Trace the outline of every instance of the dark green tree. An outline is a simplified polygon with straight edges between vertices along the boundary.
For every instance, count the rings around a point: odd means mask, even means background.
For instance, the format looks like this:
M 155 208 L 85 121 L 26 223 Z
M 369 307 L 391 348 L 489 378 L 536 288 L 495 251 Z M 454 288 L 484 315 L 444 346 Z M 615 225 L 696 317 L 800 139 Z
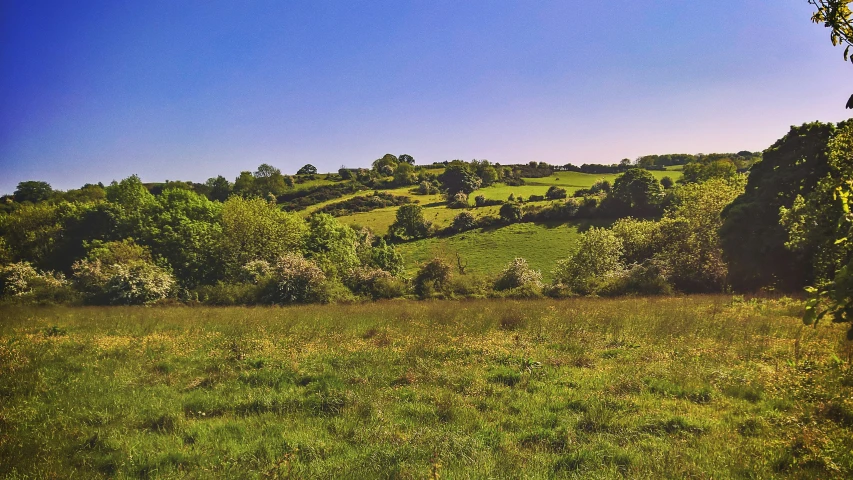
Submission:
M 306 164 L 297 171 L 297 175 L 312 175 L 317 174 L 317 170 L 316 167 L 310 164 Z
M 806 196 L 813 191 L 819 179 L 828 173 L 828 143 L 836 133 L 836 125 L 814 122 L 793 128 L 763 153 L 763 160 L 752 165 L 744 193 L 737 197 L 722 213 L 723 220 L 720 237 L 725 259 L 728 264 L 730 281 L 733 288 L 740 291 L 753 291 L 770 285 L 786 291 L 797 291 L 813 279 L 813 273 L 810 263 L 814 252 L 806 250 L 791 252 L 785 245 L 789 235 L 780 223 L 780 208 L 790 208 L 798 195 Z
M 401 154 L 398 158 L 399 162 L 407 163 L 411 165 L 415 165 L 415 160 L 411 155 L 405 154 Z
M 215 178 L 208 179 L 205 183 L 209 190 L 207 195 L 209 199 L 224 202 L 232 192 L 233 186 L 226 178 L 220 175 Z
M 408 204 L 400 207 L 397 211 L 395 221 L 389 228 L 389 236 L 393 238 L 398 238 L 406 240 L 421 238 L 428 236 L 431 224 L 424 219 L 423 213 L 423 209 L 420 205 L 412 204 Z
M 469 194 L 481 187 L 481 179 L 474 174 L 463 164 L 452 164 L 447 166 L 444 172 L 436 178 L 441 184 L 441 186 L 448 198 L 453 198 L 456 193 L 461 192 Z
M 52 187 L 47 182 L 39 181 L 25 181 L 18 184 L 13 196 L 15 201 L 20 203 L 25 202 L 35 203 L 49 199 L 53 192 Z
M 662 195 L 661 185 L 651 172 L 641 168 L 631 168 L 615 180 L 607 199 L 611 201 L 611 208 L 615 209 L 618 214 L 625 215 L 646 216 L 653 215 L 659 212 L 659 206 Z

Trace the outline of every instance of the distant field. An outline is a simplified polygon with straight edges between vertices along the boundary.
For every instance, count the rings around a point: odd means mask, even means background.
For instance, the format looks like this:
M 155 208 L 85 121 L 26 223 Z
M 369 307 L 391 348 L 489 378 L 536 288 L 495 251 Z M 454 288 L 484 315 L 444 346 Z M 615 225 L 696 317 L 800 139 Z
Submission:
M 444 238 L 431 238 L 399 245 L 398 249 L 404 257 L 409 272 L 414 273 L 419 265 L 434 257 L 448 258 L 455 263 L 457 251 L 468 265 L 468 272 L 473 274 L 492 275 L 499 273 L 506 264 L 516 257 L 524 257 L 533 268 L 541 271 L 545 280 L 549 281 L 556 261 L 567 257 L 572 252 L 578 233 L 592 225 L 607 225 L 609 221 L 599 221 L 593 224 L 587 222 L 542 224 L 520 223 L 493 229 L 475 230 Z
M 443 478 L 709 478 L 853 478 L 853 372 L 850 367 L 851 345 L 842 341 L 843 327 L 829 323 L 814 330 L 801 325 L 802 303 L 786 300 L 745 300 L 725 296 L 706 297 L 544 300 L 410 301 L 281 308 L 168 307 L 164 308 L 42 308 L 0 307 L 0 478 Z

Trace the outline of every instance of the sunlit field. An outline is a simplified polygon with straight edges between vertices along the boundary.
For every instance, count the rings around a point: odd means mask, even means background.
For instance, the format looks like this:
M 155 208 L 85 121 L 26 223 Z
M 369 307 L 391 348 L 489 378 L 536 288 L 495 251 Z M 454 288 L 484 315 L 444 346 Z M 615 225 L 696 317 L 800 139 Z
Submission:
M 727 478 L 849 478 L 853 472 L 853 374 L 850 370 L 851 345 L 842 343 L 843 329 L 824 324 L 816 329 L 802 326 L 800 303 L 790 300 L 750 300 L 725 296 L 694 297 L 509 301 L 398 301 L 368 304 L 269 308 L 123 308 L 3 307 L 0 316 L 0 474 L 4 478 Z

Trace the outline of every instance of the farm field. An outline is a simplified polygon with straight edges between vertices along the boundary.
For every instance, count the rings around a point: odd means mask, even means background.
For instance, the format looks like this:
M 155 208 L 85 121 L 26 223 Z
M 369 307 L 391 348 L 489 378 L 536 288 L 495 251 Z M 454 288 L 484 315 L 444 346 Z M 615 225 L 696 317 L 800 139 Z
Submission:
M 550 223 L 519 223 L 492 229 L 478 229 L 447 237 L 436 237 L 397 245 L 399 250 L 403 256 L 410 274 L 415 274 L 419 265 L 435 257 L 443 257 L 455 265 L 457 252 L 466 264 L 468 273 L 489 276 L 496 275 L 512 260 L 517 257 L 524 257 L 532 268 L 540 270 L 545 281 L 551 281 L 551 273 L 557 260 L 567 258 L 572 251 L 578 234 L 591 226 L 606 226 L 611 222 L 605 219 L 592 222 Z
M 853 471 L 853 372 L 849 370 L 851 351 L 840 326 L 803 327 L 801 303 L 790 300 L 749 300 L 728 296 L 547 300 L 397 301 L 368 304 L 269 308 L 2 307 L 0 319 L 0 478 L 24 478 L 578 478 L 849 478 Z

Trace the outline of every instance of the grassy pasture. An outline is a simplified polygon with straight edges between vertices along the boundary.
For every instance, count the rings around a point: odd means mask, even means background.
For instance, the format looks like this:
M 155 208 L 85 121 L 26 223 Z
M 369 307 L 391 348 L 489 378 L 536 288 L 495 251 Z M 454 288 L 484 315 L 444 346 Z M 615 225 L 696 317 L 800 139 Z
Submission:
M 572 251 L 578 234 L 591 225 L 606 226 L 610 221 L 602 220 L 594 222 L 550 223 L 545 224 L 523 223 L 514 224 L 493 229 L 478 229 L 447 237 L 435 237 L 402 244 L 397 247 L 403 256 L 410 274 L 416 271 L 419 265 L 434 257 L 446 258 L 455 264 L 455 254 L 459 253 L 468 266 L 468 273 L 488 276 L 498 274 L 513 258 L 524 257 L 531 267 L 541 271 L 545 280 L 549 281 L 556 261 L 568 257 Z M 482 208 L 473 211 L 486 210 Z
M 9 478 L 640 478 L 849 478 L 853 471 L 853 375 L 850 368 L 851 347 L 838 326 L 802 327 L 798 303 L 787 300 L 744 301 L 723 295 L 658 299 L 410 302 L 275 308 L 44 308 L 2 307 L 0 326 L 0 477 Z

